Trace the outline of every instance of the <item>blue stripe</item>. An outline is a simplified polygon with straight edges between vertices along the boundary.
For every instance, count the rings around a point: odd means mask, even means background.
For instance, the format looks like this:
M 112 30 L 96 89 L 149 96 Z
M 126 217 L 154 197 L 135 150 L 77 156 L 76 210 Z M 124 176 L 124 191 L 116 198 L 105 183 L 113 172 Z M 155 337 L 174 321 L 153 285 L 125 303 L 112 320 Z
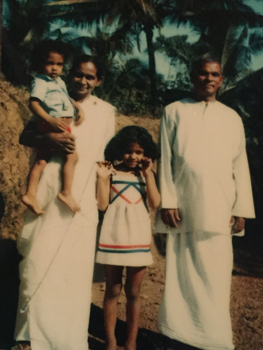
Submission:
M 97 249 L 102 252 L 113 253 L 130 253 L 145 252 L 150 252 L 150 248 L 148 249 L 143 249 L 127 250 L 111 250 L 99 248 Z

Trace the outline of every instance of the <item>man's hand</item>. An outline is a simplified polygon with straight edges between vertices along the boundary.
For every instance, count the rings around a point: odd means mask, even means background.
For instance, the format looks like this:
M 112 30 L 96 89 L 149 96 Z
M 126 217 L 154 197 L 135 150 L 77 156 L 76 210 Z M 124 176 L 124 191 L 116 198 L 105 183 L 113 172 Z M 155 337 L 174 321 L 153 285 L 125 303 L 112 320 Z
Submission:
M 76 148 L 75 141 L 75 136 L 70 133 L 66 132 L 62 132 L 64 133 L 49 133 L 48 135 L 50 142 L 51 146 L 68 154 L 71 154 L 75 152 L 75 146 Z
M 178 226 L 178 221 L 180 221 L 179 213 L 178 209 L 161 209 L 161 218 L 165 225 L 175 228 L 179 227 Z
M 231 226 L 233 226 L 233 230 L 232 228 L 233 233 L 238 233 L 242 231 L 243 229 L 244 231 L 245 225 L 245 219 L 241 217 L 237 217 L 231 216 L 230 225 Z

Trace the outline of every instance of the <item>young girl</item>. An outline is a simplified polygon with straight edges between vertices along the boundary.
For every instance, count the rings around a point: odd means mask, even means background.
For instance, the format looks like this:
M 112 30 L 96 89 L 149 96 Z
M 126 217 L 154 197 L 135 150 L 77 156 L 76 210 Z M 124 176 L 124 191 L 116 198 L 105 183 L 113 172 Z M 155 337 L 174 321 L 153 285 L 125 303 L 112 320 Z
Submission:
M 78 114 L 74 125 L 79 125 L 84 119 L 84 114 L 79 104 L 70 98 L 67 91 L 66 85 L 60 77 L 68 52 L 67 47 L 61 41 L 44 40 L 38 47 L 33 54 L 33 62 L 32 67 L 39 72 L 33 82 L 30 99 L 30 108 L 35 115 L 32 119 L 38 123 L 38 129 L 42 132 L 72 132 L 69 125 L 73 122 L 74 108 L 78 109 Z M 27 192 L 22 198 L 23 203 L 37 215 L 45 213 L 39 206 L 36 198 L 38 183 L 41 175 L 51 155 L 52 150 L 48 149 L 44 149 L 37 152 L 37 160 L 30 173 Z M 63 169 L 63 180 L 62 191 L 58 194 L 58 198 L 68 206 L 70 210 L 74 213 L 80 210 L 80 208 L 73 198 L 71 191 L 75 167 L 78 160 L 78 154 L 76 152 L 65 155 L 65 163 Z
M 105 151 L 105 161 L 98 165 L 98 174 L 97 197 L 99 209 L 103 211 L 107 210 L 103 221 L 96 261 L 105 265 L 106 289 L 104 301 L 104 311 L 106 338 L 106 350 L 116 350 L 115 328 L 117 316 L 117 302 L 122 286 L 122 275 L 124 266 L 128 267 L 125 285 L 125 290 L 127 301 L 126 312 L 127 316 L 128 338 L 125 346 L 125 350 L 136 350 L 136 341 L 140 318 L 140 289 L 146 270 L 146 266 L 153 262 L 150 250 L 151 238 L 151 224 L 146 204 L 153 208 L 158 208 L 160 201 L 160 196 L 156 184 L 154 174 L 152 170 L 153 162 L 158 156 L 157 146 L 153 141 L 151 136 L 146 129 L 136 126 L 126 126 L 108 144 Z M 115 165 L 115 160 L 120 163 Z

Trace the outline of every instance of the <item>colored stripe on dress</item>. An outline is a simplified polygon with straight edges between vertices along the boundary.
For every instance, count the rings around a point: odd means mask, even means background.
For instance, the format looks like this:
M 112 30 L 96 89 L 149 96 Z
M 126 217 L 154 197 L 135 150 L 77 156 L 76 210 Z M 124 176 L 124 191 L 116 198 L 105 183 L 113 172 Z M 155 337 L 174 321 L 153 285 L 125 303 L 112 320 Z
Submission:
M 150 245 L 129 245 L 125 246 L 121 245 L 115 245 L 99 244 L 98 250 L 102 252 L 113 253 L 128 253 L 145 252 L 149 252 L 150 250 Z
M 112 183 L 111 187 L 112 189 L 116 194 L 116 195 L 110 202 L 110 204 L 115 201 L 118 197 L 120 197 L 130 204 L 132 203 L 128 198 L 123 195 L 123 194 L 128 188 L 133 187 L 141 194 L 141 196 L 138 201 L 132 204 L 138 204 L 143 198 L 143 194 L 140 188 L 140 186 L 146 186 L 146 183 L 142 182 L 137 183 L 139 182 L 125 181 L 121 181 L 113 180 Z M 115 184 L 126 184 L 126 186 L 121 190 L 120 191 L 118 190 L 113 186 Z

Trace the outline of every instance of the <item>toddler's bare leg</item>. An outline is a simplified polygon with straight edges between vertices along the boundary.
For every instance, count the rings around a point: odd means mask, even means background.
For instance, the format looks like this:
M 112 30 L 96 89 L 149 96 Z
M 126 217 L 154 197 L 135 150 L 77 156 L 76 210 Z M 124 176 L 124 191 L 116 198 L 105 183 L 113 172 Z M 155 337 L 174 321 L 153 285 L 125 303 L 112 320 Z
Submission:
M 38 215 L 40 215 L 44 213 L 44 212 L 39 206 L 36 197 L 39 180 L 44 169 L 47 163 L 45 159 L 39 159 L 35 164 L 31 170 L 29 177 L 27 193 L 22 197 L 22 202 L 34 213 Z
M 63 170 L 63 185 L 61 193 L 58 194 L 58 198 L 67 205 L 72 212 L 75 213 L 80 211 L 80 208 L 71 193 L 74 175 L 75 168 L 76 164 L 78 161 L 78 156 L 76 152 L 72 154 L 68 154 L 67 157 Z

